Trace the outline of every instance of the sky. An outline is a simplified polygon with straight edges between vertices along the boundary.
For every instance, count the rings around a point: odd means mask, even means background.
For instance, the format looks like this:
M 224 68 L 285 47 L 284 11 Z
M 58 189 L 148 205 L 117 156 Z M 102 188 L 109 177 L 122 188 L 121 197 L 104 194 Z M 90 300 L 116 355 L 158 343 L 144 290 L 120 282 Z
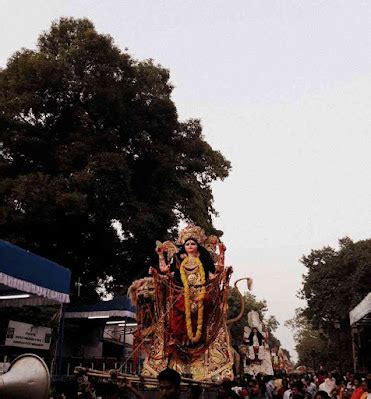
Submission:
M 132 0 L 0 0 L 0 67 L 5 67 L 7 58 L 22 47 L 34 48 L 38 35 L 49 28 L 52 21 L 62 16 L 89 17 L 99 32 L 111 34 L 117 45 L 138 59 L 150 58 L 170 70 L 171 80 L 175 87 L 173 97 L 180 119 L 201 118 L 205 139 L 232 163 L 232 171 L 226 181 L 214 183 L 215 208 L 220 212 L 214 226 L 224 231 L 223 239 L 227 247 L 226 262 L 234 267 L 234 279 L 248 276 L 254 279 L 253 294 L 267 301 L 268 313 L 276 316 L 281 324 L 276 334 L 283 344 L 295 356 L 292 334 L 283 323 L 294 316 L 295 308 L 306 305 L 296 297 L 305 271 L 299 260 L 302 255 L 327 245 L 336 246 L 339 238 L 349 235 L 354 241 L 370 238 L 371 216 L 371 136 L 369 132 L 371 119 L 371 2 L 350 0 L 324 1 L 298 0 L 167 0 Z

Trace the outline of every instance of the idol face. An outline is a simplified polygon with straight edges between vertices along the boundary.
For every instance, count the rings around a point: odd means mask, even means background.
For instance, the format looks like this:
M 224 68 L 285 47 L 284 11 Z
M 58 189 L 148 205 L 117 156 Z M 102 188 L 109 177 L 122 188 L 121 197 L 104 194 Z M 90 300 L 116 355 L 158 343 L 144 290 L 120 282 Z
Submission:
M 198 252 L 198 245 L 196 241 L 191 239 L 189 239 L 184 245 L 185 250 L 188 255 L 196 255 Z

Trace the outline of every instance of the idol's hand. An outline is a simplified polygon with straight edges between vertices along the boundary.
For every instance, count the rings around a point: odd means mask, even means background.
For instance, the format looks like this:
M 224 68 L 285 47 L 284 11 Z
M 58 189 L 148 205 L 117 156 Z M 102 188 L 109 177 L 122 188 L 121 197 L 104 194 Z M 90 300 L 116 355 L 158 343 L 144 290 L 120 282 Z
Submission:
M 224 265 L 219 263 L 217 264 L 216 265 L 216 273 L 220 273 L 223 272 L 224 268 Z
M 162 256 L 164 252 L 164 248 L 161 246 L 157 246 L 155 250 L 155 252 L 160 256 L 161 254 Z
M 218 245 L 219 249 L 219 253 L 222 254 L 226 251 L 227 248 L 226 247 L 224 244 L 225 243 L 220 242 Z
M 161 258 L 163 255 L 164 251 L 164 247 L 162 242 L 160 241 L 156 241 L 156 246 L 155 251 Z

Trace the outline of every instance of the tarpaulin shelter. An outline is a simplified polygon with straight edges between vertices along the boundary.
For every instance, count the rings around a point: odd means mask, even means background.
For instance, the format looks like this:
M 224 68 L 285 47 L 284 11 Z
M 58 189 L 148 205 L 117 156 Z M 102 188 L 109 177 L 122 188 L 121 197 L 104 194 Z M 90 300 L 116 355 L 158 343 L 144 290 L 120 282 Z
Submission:
M 84 337 L 84 342 L 77 342 L 73 336 L 67 336 L 64 351 L 65 354 L 69 352 L 76 352 L 76 346 L 85 353 L 83 357 L 92 357 L 96 358 L 105 357 L 112 352 L 124 357 L 128 355 L 130 340 L 127 336 L 132 336 L 134 326 L 136 326 L 136 315 L 135 308 L 131 303 L 127 296 L 118 296 L 113 299 L 87 305 L 66 305 L 65 310 L 64 317 L 71 325 L 75 325 L 79 330 L 78 335 Z
M 23 249 L 6 241 L 0 240 L 0 307 L 12 306 L 35 305 L 33 306 L 63 304 L 70 302 L 69 298 L 71 274 L 70 270 L 58 264 Z
M 105 301 L 101 301 L 97 303 L 89 305 L 75 305 L 77 306 L 70 305 L 66 307 L 65 317 L 70 319 L 74 318 L 78 318 L 82 319 L 87 318 L 129 318 L 136 319 L 135 308 L 131 303 L 128 297 L 124 296 L 118 296 L 113 299 Z

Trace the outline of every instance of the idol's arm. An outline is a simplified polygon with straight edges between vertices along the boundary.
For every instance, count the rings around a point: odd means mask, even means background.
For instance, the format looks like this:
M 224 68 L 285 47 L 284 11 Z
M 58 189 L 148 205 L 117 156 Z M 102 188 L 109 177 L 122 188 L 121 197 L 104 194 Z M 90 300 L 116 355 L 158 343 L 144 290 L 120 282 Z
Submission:
M 169 272 L 170 268 L 170 265 L 166 263 L 164 255 L 164 250 L 162 246 L 157 246 L 156 249 L 156 253 L 158 254 L 159 258 L 159 268 L 162 273 L 166 273 Z
M 226 247 L 221 241 L 218 246 L 219 246 L 219 257 L 218 262 L 216 266 L 216 272 L 219 273 L 223 271 L 224 270 L 225 262 L 225 255 Z

